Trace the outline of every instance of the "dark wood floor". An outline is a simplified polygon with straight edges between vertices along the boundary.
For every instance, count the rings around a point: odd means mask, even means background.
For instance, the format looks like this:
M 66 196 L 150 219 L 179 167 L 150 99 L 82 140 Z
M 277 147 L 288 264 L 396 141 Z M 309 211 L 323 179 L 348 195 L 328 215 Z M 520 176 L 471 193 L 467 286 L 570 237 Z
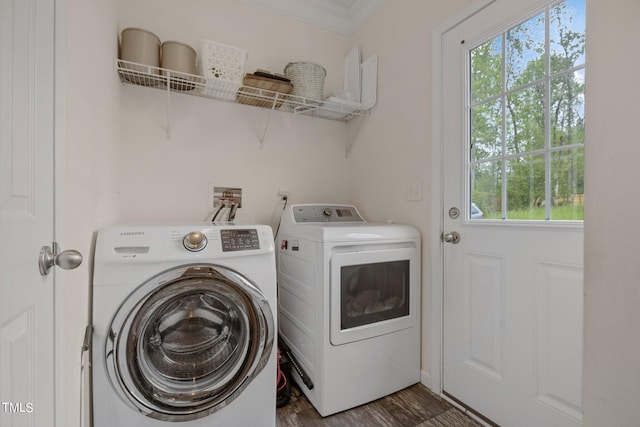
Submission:
M 433 393 L 421 384 L 417 384 L 394 394 L 350 410 L 322 418 L 304 395 L 300 395 L 298 389 L 294 388 L 289 404 L 277 410 L 277 427 L 320 427 L 329 426 L 333 427 L 376 426 L 401 427 L 480 427 L 480 424 L 468 417 L 449 403 Z

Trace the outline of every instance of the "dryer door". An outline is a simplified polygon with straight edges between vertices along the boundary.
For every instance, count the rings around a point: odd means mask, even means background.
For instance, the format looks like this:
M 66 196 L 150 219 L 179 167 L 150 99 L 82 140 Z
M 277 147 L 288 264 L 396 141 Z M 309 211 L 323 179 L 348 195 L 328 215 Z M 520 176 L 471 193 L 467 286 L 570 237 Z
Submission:
M 149 280 L 135 290 L 122 305 L 112 321 L 106 345 L 106 362 L 111 382 L 124 401 L 149 417 L 167 421 L 186 421 L 206 416 L 223 407 L 238 396 L 266 364 L 273 348 L 274 330 L 273 316 L 267 300 L 253 283 L 235 271 L 214 265 L 190 265 L 168 271 Z
M 416 326 L 418 317 L 418 278 L 419 272 L 416 248 L 397 248 L 381 246 L 377 248 L 362 248 L 352 247 L 347 251 L 339 247 L 335 248 L 330 263 L 330 339 L 332 345 L 340 345 L 374 337 Z

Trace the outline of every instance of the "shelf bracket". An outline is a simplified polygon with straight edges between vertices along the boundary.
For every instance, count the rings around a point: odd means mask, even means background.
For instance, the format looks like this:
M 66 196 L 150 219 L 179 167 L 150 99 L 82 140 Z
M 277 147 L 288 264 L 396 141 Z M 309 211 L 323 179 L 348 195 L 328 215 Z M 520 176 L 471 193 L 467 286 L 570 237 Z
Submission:
M 363 115 L 354 116 L 353 120 L 349 121 L 350 125 L 348 127 L 348 135 L 347 142 L 345 146 L 345 158 L 348 158 L 350 153 L 352 149 L 356 138 L 362 125 L 363 117 L 369 117 L 369 110 L 366 110 L 365 114 Z
M 274 97 L 273 103 L 269 109 L 269 111 L 260 140 L 260 148 L 262 149 L 263 145 L 266 135 L 271 119 L 274 110 L 275 110 L 279 96 L 280 95 L 276 93 Z
M 169 140 L 171 136 L 170 129 L 170 123 L 171 117 L 170 106 L 171 96 L 170 75 L 170 71 L 165 71 L 166 83 L 166 94 L 167 98 L 166 109 L 166 136 Z

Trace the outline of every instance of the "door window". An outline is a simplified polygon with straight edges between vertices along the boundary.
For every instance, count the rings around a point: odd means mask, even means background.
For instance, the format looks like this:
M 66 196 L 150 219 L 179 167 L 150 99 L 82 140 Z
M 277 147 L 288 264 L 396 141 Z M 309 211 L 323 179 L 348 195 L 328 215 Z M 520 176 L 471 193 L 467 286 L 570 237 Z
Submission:
M 469 219 L 528 220 L 583 220 L 584 190 L 585 68 L 585 0 L 566 0 L 549 6 L 539 13 L 470 49 L 469 54 L 468 100 L 469 144 L 467 168 L 469 188 L 469 205 L 481 211 L 484 215 L 469 215 Z

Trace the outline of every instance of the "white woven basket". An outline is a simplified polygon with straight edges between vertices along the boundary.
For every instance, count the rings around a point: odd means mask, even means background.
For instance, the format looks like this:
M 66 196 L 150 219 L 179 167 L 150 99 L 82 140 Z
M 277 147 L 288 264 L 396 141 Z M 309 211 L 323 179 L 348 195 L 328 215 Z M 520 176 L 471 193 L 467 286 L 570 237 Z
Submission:
M 287 78 L 291 80 L 293 87 L 291 94 L 314 100 L 322 100 L 323 96 L 324 81 L 326 74 L 326 70 L 320 65 L 308 62 L 294 62 L 286 65 L 284 72 Z
M 205 86 L 204 90 L 205 94 L 225 99 L 235 99 L 237 90 L 242 85 L 248 53 L 247 51 L 242 49 L 207 40 L 200 40 L 198 47 L 199 49 L 198 62 L 200 73 L 205 77 Z

